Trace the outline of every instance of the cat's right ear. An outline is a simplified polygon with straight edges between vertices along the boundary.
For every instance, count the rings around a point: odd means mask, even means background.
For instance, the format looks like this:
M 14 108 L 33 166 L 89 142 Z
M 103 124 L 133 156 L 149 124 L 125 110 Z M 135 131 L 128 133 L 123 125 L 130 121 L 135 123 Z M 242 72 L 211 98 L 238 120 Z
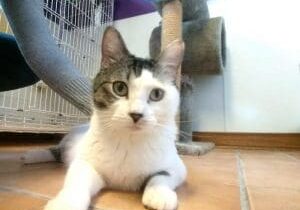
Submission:
M 107 67 L 114 63 L 118 62 L 119 61 L 123 58 L 128 56 L 129 52 L 119 32 L 113 27 L 109 26 L 110 27 L 107 27 L 104 33 L 102 41 L 102 59 L 101 64 L 103 67 Z

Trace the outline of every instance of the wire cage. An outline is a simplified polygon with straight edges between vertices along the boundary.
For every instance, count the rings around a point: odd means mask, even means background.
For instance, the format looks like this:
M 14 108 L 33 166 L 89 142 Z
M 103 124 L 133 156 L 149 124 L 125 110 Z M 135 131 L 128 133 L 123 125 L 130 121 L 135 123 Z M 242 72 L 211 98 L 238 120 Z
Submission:
M 105 27 L 113 23 L 113 10 L 114 0 L 44 0 L 43 8 L 44 16 L 48 23 L 50 31 L 56 43 L 62 51 L 85 76 L 92 79 L 100 67 L 100 58 L 101 40 Z M 41 81 L 34 85 L 12 91 L 0 92 L 0 130 L 4 131 L 35 132 L 67 132 L 73 126 L 88 121 L 88 117 L 81 112 L 74 106 L 62 98 Z M 12 33 L 3 12 L 0 7 L 0 32 Z

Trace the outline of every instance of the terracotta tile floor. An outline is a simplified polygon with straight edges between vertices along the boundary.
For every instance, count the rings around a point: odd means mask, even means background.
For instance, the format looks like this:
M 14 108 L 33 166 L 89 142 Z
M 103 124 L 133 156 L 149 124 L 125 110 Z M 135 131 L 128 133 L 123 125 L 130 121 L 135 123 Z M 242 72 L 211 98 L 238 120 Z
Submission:
M 188 177 L 186 183 L 177 190 L 179 201 L 179 210 L 294 210 L 300 210 L 300 151 L 278 151 L 225 149 L 218 148 L 203 156 L 197 157 L 182 157 L 188 169 Z M 0 148 L 0 210 L 42 210 L 47 200 L 55 195 L 63 184 L 64 175 L 66 170 L 63 165 L 57 163 L 37 164 L 24 166 L 18 163 L 15 156 L 29 147 L 25 148 Z M 94 209 L 109 210 L 143 210 L 144 208 L 141 203 L 141 194 L 137 193 L 133 193 L 110 191 L 104 191 L 97 196 L 93 201 Z

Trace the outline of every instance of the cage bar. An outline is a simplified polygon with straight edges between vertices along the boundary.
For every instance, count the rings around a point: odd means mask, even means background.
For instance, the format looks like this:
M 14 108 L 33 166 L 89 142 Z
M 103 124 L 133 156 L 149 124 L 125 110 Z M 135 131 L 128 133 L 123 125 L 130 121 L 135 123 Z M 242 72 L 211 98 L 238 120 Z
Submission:
M 92 79 L 100 68 L 100 54 L 102 34 L 107 26 L 113 24 L 113 10 L 114 0 L 44 0 L 43 8 L 44 16 L 48 23 L 49 29 L 56 43 L 62 51 L 85 76 Z M 41 81 L 34 85 L 16 90 L 3 92 L 0 92 L 0 130 L 7 131 L 40 132 L 67 132 L 72 126 L 86 122 L 89 118 L 68 102 L 62 98 Z M 0 32 L 12 33 L 8 23 L 3 12 L 0 7 Z

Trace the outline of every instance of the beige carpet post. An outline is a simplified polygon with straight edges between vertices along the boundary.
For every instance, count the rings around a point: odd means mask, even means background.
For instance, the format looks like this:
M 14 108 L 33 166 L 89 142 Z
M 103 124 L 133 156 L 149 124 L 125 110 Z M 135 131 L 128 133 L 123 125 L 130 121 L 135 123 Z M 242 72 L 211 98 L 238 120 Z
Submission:
M 161 51 L 163 51 L 172 41 L 180 39 L 181 41 L 182 37 L 182 6 L 181 1 L 177 0 L 173 0 L 164 4 L 162 10 L 162 16 L 161 47 Z M 180 66 L 177 71 L 176 78 L 176 85 L 180 91 L 181 81 L 181 66 Z M 179 129 L 179 135 L 180 133 L 180 109 L 176 116 L 177 124 L 177 125 Z M 179 140 L 179 136 L 177 136 L 177 140 Z
M 161 51 L 169 44 L 173 41 L 178 39 L 181 40 L 182 38 L 182 6 L 181 1 L 177 0 L 173 0 L 164 4 L 162 10 L 162 22 Z M 180 89 L 181 69 L 180 67 L 177 72 L 176 84 L 179 89 Z
M 184 2 L 180 0 L 165 0 L 168 2 L 161 2 L 158 7 L 163 9 L 161 11 L 162 18 L 161 37 L 161 44 L 160 51 L 164 50 L 166 46 L 175 40 L 182 40 L 182 23 L 183 13 L 182 2 L 187 4 L 189 0 L 184 0 Z M 200 143 L 192 141 L 192 136 L 186 141 L 180 141 L 178 137 L 177 138 L 176 147 L 179 153 L 185 155 L 198 155 L 203 154 L 210 150 L 214 147 L 214 144 L 209 142 L 202 142 Z M 150 54 L 152 52 L 152 57 L 156 57 L 159 53 L 159 46 L 156 50 L 154 46 L 158 46 L 156 41 L 152 39 L 160 37 L 154 34 L 160 29 L 158 27 L 153 31 L 150 43 L 154 44 L 150 50 Z M 177 70 L 176 84 L 179 90 L 185 90 L 188 88 L 181 88 L 181 67 Z M 177 125 L 180 130 L 180 113 L 178 113 L 177 118 Z M 184 94 L 181 96 L 190 97 L 192 96 L 189 94 Z M 188 107 L 189 109 L 192 107 Z M 182 103 L 181 106 L 182 109 Z M 186 107 L 183 108 L 186 109 Z M 184 112 L 181 113 L 184 114 Z

